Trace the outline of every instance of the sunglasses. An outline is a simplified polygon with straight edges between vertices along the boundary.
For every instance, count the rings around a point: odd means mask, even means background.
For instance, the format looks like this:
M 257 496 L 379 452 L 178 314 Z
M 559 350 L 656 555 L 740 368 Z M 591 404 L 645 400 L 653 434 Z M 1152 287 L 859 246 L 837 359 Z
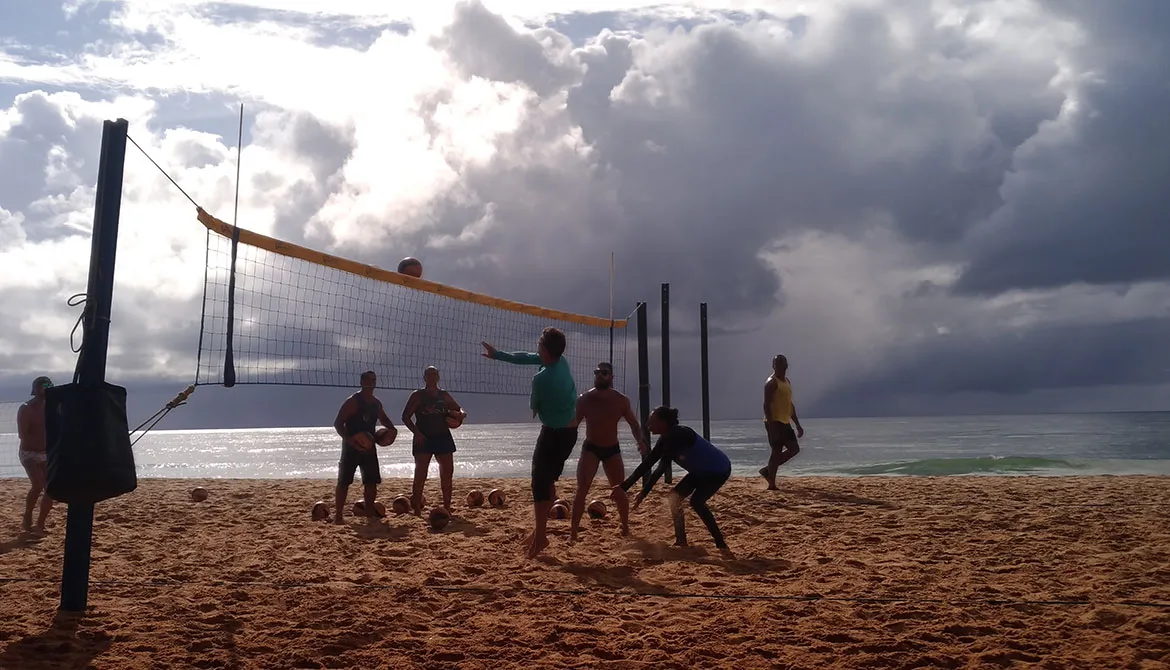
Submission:
M 44 381 L 40 383 L 41 388 L 49 388 L 53 387 L 53 383 L 49 381 Z
M 612 374 L 612 371 L 603 369 L 595 369 L 594 371 L 595 375 L 601 375 L 608 376 Z

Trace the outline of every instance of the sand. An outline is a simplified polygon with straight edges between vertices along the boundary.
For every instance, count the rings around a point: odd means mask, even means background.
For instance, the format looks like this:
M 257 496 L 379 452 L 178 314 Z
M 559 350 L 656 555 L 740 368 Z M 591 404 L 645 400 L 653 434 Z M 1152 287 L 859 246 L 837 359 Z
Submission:
M 551 546 L 540 560 L 525 559 L 519 546 L 532 517 L 524 480 L 456 480 L 455 520 L 442 532 L 431 532 L 418 516 L 393 517 L 374 525 L 349 517 L 343 527 L 309 520 L 315 500 L 332 501 L 331 482 L 320 480 L 141 480 L 137 492 L 97 505 L 88 612 L 82 617 L 57 615 L 65 519 L 63 506 L 54 511 L 45 537 L 19 533 L 25 481 L 0 480 L 0 668 L 295 668 L 310 667 L 417 668 L 914 668 L 921 667 L 1166 668 L 1170 659 L 1170 477 L 952 478 L 781 479 L 781 492 L 765 492 L 760 479 L 733 479 L 711 503 L 736 556 L 723 558 L 692 511 L 687 516 L 690 548 L 675 548 L 662 484 L 632 516 L 632 537 L 620 538 L 615 510 L 603 521 L 585 521 L 580 543 L 567 544 L 568 521 L 551 521 Z M 505 509 L 468 509 L 462 500 L 469 489 L 498 487 L 510 496 Z M 387 480 L 379 497 L 386 502 L 409 487 L 406 480 Z M 192 502 L 188 492 L 199 484 L 211 492 L 207 502 Z M 426 495 L 438 501 L 438 482 L 431 480 Z M 563 479 L 559 493 L 568 498 L 572 484 Z

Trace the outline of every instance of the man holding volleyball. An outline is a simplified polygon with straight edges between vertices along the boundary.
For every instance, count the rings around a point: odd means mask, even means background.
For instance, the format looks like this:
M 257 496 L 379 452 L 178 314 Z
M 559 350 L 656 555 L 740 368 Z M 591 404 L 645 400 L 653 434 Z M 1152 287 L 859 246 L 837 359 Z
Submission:
M 343 440 L 335 498 L 337 507 L 336 524 L 344 524 L 343 515 L 349 486 L 353 483 L 355 472 L 360 468 L 364 491 L 364 502 L 366 515 L 372 523 L 376 520 L 377 514 L 374 504 L 381 479 L 376 448 L 375 435 L 379 421 L 388 429 L 388 433 L 381 441 L 382 447 L 392 444 L 397 434 L 397 429 L 384 410 L 381 401 L 374 396 L 377 380 L 375 372 L 370 370 L 363 373 L 360 378 L 361 390 L 351 395 L 342 405 L 335 420 L 334 427 L 337 433 Z

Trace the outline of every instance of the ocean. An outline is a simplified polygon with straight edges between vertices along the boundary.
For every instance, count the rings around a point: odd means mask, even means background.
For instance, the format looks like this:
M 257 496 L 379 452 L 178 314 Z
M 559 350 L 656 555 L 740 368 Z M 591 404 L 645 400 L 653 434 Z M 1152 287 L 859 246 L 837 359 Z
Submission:
M 1053 476 L 1151 474 L 1170 475 L 1170 412 L 1014 416 L 900 418 L 808 419 L 800 455 L 780 469 L 780 476 L 825 476 L 848 477 L 881 476 L 1023 475 Z M 147 478 L 335 478 L 340 441 L 330 427 L 214 430 L 153 430 L 134 445 L 138 475 Z M 539 428 L 536 423 L 466 425 L 456 431 L 455 477 L 527 477 L 533 444 Z M 762 424 L 753 420 L 712 421 L 710 438 L 730 456 L 735 474 L 753 476 L 769 456 Z M 378 449 L 384 477 L 409 477 L 414 473 L 408 440 L 402 439 L 391 447 Z M 0 435 L 0 477 L 25 477 L 17 458 L 15 435 Z M 622 425 L 623 454 L 629 471 L 638 457 L 626 426 Z M 572 476 L 580 449 L 579 442 L 565 473 Z M 437 466 L 432 463 L 430 476 L 437 476 Z M 701 422 L 690 425 L 701 432 Z

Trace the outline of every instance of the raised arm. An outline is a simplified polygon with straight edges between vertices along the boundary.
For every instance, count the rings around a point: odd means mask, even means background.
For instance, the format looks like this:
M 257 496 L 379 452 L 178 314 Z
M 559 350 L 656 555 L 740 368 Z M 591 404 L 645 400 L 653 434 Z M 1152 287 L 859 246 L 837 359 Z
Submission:
M 498 351 L 495 347 L 485 342 L 481 343 L 485 350 L 484 356 L 492 359 L 515 364 L 526 365 L 541 365 L 542 362 L 539 355 L 535 353 L 525 352 L 506 352 Z

